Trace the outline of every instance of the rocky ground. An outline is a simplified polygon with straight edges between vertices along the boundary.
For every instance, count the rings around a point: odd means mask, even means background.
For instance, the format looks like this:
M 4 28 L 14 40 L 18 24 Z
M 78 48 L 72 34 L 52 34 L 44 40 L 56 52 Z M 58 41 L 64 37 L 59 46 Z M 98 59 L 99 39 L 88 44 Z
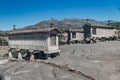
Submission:
M 118 41 L 111 41 L 107 42 L 101 42 L 94 44 L 77 44 L 60 46 L 61 51 L 60 56 L 58 56 L 55 58 L 47 60 L 37 60 L 34 62 L 24 61 L 20 62 L 3 60 L 2 58 L 0 61 L 0 67 L 1 79 L 2 77 L 6 80 L 120 80 L 120 42 Z

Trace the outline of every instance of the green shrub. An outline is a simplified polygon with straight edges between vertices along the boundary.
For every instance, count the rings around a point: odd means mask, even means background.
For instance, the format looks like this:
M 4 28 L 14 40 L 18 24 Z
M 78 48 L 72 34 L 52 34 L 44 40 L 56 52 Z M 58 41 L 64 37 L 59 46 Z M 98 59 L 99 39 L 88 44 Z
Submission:
M 59 45 L 63 45 L 67 43 L 68 42 L 64 42 L 59 40 Z
M 26 53 L 28 53 L 28 50 L 20 50 L 21 54 L 24 55 Z
M 13 51 L 12 54 L 13 58 L 18 58 L 18 55 L 19 51 Z

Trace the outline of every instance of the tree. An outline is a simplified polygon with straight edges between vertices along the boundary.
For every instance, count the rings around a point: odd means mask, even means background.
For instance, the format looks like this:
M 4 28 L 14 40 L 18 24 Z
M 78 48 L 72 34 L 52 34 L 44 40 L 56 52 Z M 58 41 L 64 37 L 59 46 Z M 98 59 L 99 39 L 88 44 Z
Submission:
M 13 25 L 13 30 L 16 30 L 16 25 Z

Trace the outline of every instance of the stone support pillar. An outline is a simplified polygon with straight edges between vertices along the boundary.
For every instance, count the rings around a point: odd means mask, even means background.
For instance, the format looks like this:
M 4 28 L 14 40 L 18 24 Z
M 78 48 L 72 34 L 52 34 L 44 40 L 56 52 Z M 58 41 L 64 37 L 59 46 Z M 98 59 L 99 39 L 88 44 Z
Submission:
M 18 55 L 18 59 L 19 61 L 23 60 L 23 58 L 21 52 L 19 52 Z
M 13 59 L 13 56 L 11 51 L 10 50 L 8 55 L 9 59 Z
M 34 53 L 32 51 L 31 54 L 30 61 L 35 61 Z

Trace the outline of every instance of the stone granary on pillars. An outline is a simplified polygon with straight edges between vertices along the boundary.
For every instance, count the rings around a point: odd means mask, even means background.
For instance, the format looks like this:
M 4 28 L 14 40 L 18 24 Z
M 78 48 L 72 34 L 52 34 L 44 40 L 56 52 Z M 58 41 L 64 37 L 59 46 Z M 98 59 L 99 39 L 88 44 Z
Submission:
M 77 43 L 82 41 L 84 37 L 83 36 L 83 29 L 82 28 L 78 29 L 71 29 L 71 28 L 66 32 L 68 33 L 67 42 L 70 43 Z
M 89 38 L 90 39 L 94 39 L 92 38 L 97 39 L 111 39 L 115 37 L 114 35 L 116 30 L 117 29 L 115 29 L 112 27 L 108 25 L 103 25 L 105 26 L 101 25 L 95 25 L 88 23 L 83 26 L 84 38 L 85 39 Z
M 8 36 L 9 40 L 9 45 L 10 51 L 15 50 L 21 49 L 24 50 L 28 50 L 32 53 L 37 52 L 35 51 L 40 52 L 41 52 L 45 54 L 59 53 L 60 51 L 58 43 L 58 34 L 61 33 L 61 30 L 57 29 L 59 28 L 54 27 L 51 27 L 47 28 L 36 29 L 30 30 L 13 30 L 13 31 L 9 33 L 9 38 Z

